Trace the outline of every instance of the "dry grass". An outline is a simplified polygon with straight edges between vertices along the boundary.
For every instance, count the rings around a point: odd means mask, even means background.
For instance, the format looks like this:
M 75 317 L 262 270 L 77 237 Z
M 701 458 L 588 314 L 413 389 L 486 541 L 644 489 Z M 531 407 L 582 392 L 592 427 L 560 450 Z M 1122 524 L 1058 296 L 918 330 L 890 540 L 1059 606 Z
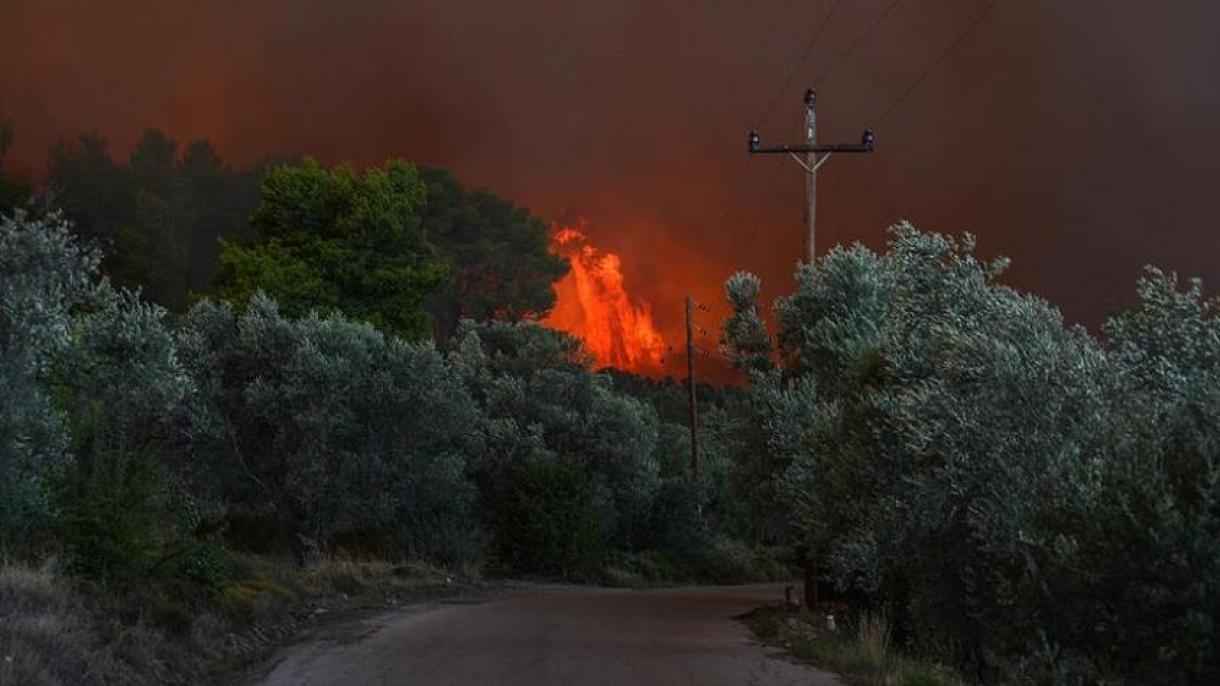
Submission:
M 462 593 L 474 587 L 472 581 L 456 579 L 445 571 L 422 563 L 409 562 L 396 564 L 377 560 L 358 560 L 340 555 L 329 555 L 301 569 L 289 558 L 270 556 L 243 556 L 243 560 L 253 572 L 250 578 L 231 584 L 222 590 L 222 611 L 237 626 L 225 639 L 224 652 L 211 661 L 210 673 L 214 675 L 230 674 L 255 667 L 267 659 L 277 647 L 302 640 L 309 636 L 338 629 L 361 617 L 423 600 Z
M 36 686 L 67 684 L 150 683 L 150 679 L 134 670 L 117 654 L 120 647 L 107 641 L 78 597 L 46 566 L 39 568 L 0 562 L 0 656 L 0 683 Z
M 891 661 L 890 626 L 884 615 L 878 615 L 869 613 L 862 616 L 858 622 L 856 634 L 856 645 L 860 660 L 865 668 L 874 675 L 883 679 L 888 670 Z
M 302 569 L 286 559 L 270 557 L 250 557 L 245 559 L 256 572 L 256 577 L 268 579 L 302 600 L 336 606 L 394 605 L 457 590 L 476 581 L 469 579 L 459 579 L 445 570 L 417 561 L 396 563 L 380 560 L 360 560 L 341 555 L 328 555 Z
M 284 558 L 247 558 L 252 576 L 219 589 L 214 602 L 204 612 L 155 593 L 146 597 L 109 597 L 97 588 L 84 596 L 54 571 L 53 565 L 34 567 L 0 561 L 0 684 L 40 686 L 111 684 L 212 684 L 229 682 L 237 672 L 262 662 L 278 647 L 318 631 L 344 624 L 357 612 L 370 613 L 429 598 L 457 594 L 471 586 L 440 569 L 419 563 L 396 564 L 329 557 L 303 569 Z
M 960 686 L 966 683 L 951 670 L 937 664 L 903 655 L 892 647 L 890 625 L 885 616 L 865 614 L 854 626 L 832 632 L 825 629 L 825 618 L 802 611 L 793 612 L 780 607 L 766 607 L 754 612 L 747 619 L 757 637 L 765 643 L 782 648 L 796 658 L 842 675 L 850 683 L 866 686 Z

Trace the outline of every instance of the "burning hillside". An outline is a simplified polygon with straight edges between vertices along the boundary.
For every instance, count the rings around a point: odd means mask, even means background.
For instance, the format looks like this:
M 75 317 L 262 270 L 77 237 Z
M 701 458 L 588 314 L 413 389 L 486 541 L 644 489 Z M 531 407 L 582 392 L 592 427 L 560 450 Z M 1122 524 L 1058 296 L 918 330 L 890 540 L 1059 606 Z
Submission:
M 581 338 L 598 365 L 645 373 L 659 373 L 663 368 L 667 345 L 655 326 L 650 304 L 637 300 L 625 287 L 620 255 L 594 247 L 581 229 L 568 226 L 556 226 L 552 238 L 552 249 L 571 263 L 570 273 L 556 284 L 557 300 L 555 307 L 543 323 Z

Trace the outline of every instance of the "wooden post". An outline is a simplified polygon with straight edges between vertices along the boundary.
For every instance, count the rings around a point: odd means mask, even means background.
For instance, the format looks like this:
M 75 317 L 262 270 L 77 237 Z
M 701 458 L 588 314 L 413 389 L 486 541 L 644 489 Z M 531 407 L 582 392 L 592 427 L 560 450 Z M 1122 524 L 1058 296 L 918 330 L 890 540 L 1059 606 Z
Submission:
M 811 611 L 816 611 L 818 604 L 818 567 L 816 559 L 813 556 L 812 551 L 807 551 L 803 562 L 804 574 L 804 598 L 806 607 Z
M 816 212 L 817 198 L 816 169 L 818 160 L 816 154 L 813 150 L 816 145 L 816 135 L 817 121 L 815 108 L 816 96 L 814 89 L 810 88 L 806 92 L 804 101 L 805 105 L 805 130 L 804 143 L 811 150 L 805 153 L 805 166 L 807 170 L 805 180 L 805 239 L 804 243 L 805 253 L 805 260 L 812 265 L 816 258 Z
M 688 387 L 691 463 L 692 475 L 699 476 L 698 430 L 698 412 L 694 366 L 695 352 L 693 333 L 693 297 L 687 294 L 685 302 L 686 335 L 687 351 L 687 381 Z

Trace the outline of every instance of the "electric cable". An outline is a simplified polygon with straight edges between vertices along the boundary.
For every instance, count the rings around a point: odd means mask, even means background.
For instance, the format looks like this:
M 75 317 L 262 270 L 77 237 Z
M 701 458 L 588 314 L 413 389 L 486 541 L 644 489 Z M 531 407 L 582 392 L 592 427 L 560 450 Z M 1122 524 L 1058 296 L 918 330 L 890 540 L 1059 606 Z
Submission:
M 803 63 L 807 60 L 819 43 L 830 21 L 842 0 L 836 0 L 824 17 L 819 27 L 796 61 L 791 66 L 785 78 L 758 119 L 754 128 L 759 129 L 790 84 Z
M 876 28 L 901 4 L 902 0 L 894 0 L 885 10 L 875 18 L 868 28 L 853 41 L 845 52 L 841 53 L 826 71 L 813 82 L 815 91 L 827 78 L 832 75 L 835 71 Z
M 997 4 L 997 0 L 991 0 L 975 17 L 968 25 L 939 55 L 901 95 L 876 119 L 870 128 L 876 128 L 893 114 L 924 82 L 929 75 L 943 63 L 945 59 L 959 47 L 970 33 L 975 29 Z

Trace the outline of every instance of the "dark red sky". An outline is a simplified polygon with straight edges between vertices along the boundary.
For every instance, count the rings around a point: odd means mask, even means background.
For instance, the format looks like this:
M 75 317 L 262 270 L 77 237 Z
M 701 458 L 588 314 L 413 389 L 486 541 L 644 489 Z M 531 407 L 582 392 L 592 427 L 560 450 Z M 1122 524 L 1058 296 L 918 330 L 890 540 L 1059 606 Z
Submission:
M 547 216 L 584 214 L 595 241 L 623 253 L 632 286 L 648 298 L 670 337 L 679 329 L 684 292 L 718 302 L 722 278 L 739 267 L 759 272 L 774 291 L 786 288 L 800 247 L 801 178 L 793 163 L 780 157 L 747 158 L 745 137 L 834 0 L 563 2 L 556 1 L 252 0 L 178 3 L 149 0 L 0 0 L 0 111 L 13 119 L 18 138 L 12 161 L 39 167 L 49 141 L 96 128 L 122 153 L 145 126 L 161 127 L 180 139 L 210 137 L 227 158 L 246 163 L 270 153 L 308 152 L 327 160 L 372 163 L 394 155 L 453 168 L 468 182 L 490 186 Z M 1092 323 L 1129 298 L 1141 264 L 1150 262 L 1220 283 L 1215 222 L 1220 210 L 1220 3 L 1203 0 L 1016 0 L 1000 2 L 909 100 L 878 128 L 878 153 L 831 160 L 821 178 L 820 244 L 857 240 L 880 246 L 886 225 L 906 217 L 931 230 L 976 232 L 985 252 L 1014 258 L 1009 281 L 1058 303 L 1070 320 Z M 904 0 L 820 86 L 823 138 L 855 140 L 964 28 L 988 0 Z M 762 127 L 765 138 L 782 139 L 797 119 L 802 90 L 863 32 L 892 0 L 843 1 L 822 40 Z M 733 223 L 744 179 L 740 221 Z

